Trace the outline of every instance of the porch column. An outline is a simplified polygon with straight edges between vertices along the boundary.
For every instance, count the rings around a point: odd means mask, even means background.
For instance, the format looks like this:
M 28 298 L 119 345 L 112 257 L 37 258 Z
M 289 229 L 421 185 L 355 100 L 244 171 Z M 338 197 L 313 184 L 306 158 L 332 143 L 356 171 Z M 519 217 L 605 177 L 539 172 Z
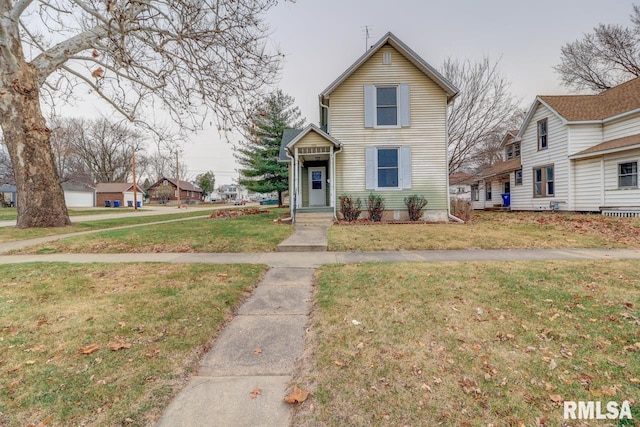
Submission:
M 330 147 L 330 159 L 329 163 L 330 173 L 330 207 L 334 207 L 335 203 L 335 166 L 334 149 L 333 144 Z
M 299 152 L 298 147 L 295 147 L 294 152 L 294 184 L 295 204 L 296 208 L 300 208 L 301 206 L 300 181 L 300 177 L 301 171 L 300 172 Z

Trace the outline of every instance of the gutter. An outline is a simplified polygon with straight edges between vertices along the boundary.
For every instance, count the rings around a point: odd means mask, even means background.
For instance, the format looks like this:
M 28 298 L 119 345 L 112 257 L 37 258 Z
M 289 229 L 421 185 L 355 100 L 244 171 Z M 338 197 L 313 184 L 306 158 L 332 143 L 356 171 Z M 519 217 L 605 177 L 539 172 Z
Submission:
M 338 150 L 334 150 L 333 152 L 333 156 L 331 160 L 333 164 L 332 167 L 334 175 L 332 177 L 334 189 L 335 190 L 336 180 L 335 176 L 336 172 L 336 168 L 335 159 L 336 154 L 341 153 L 342 149 L 342 145 L 340 145 Z M 334 194 L 333 207 L 333 214 L 334 220 L 337 220 L 337 202 L 338 198 L 336 194 Z

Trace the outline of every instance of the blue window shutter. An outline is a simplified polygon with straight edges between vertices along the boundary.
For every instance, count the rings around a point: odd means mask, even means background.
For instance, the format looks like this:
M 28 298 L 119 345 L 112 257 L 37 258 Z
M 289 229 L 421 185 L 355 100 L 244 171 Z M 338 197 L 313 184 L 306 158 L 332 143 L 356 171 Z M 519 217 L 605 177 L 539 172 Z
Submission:
M 374 119 L 376 111 L 375 100 L 375 85 L 364 85 L 364 113 L 365 119 L 364 128 L 370 128 L 374 127 Z
M 375 147 L 366 147 L 365 152 L 365 164 L 366 168 L 365 173 L 365 190 L 374 190 L 376 187 L 376 178 L 375 163 L 376 151 Z
M 401 127 L 410 127 L 410 89 L 409 84 L 399 84 L 399 95 L 400 113 Z
M 400 174 L 402 178 L 402 189 L 410 189 L 412 185 L 411 160 L 411 146 L 402 146 L 401 149 L 401 170 Z

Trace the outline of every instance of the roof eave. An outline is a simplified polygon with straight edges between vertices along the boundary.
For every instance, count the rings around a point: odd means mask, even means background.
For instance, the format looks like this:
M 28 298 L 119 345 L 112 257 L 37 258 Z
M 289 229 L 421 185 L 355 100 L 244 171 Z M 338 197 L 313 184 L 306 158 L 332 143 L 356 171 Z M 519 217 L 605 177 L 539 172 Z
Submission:
M 320 94 L 320 98 L 329 98 L 330 94 L 363 64 L 369 59 L 382 47 L 388 43 L 393 47 L 444 90 L 447 95 L 447 104 L 457 97 L 459 93 L 459 89 L 450 82 L 441 74 L 436 69 L 431 66 L 392 33 L 388 32 L 374 45 L 357 60 L 324 90 Z
M 571 160 L 578 160 L 590 158 L 597 157 L 608 154 L 612 154 L 626 151 L 640 148 L 640 143 L 636 144 L 608 149 L 581 154 L 579 153 L 567 157 Z

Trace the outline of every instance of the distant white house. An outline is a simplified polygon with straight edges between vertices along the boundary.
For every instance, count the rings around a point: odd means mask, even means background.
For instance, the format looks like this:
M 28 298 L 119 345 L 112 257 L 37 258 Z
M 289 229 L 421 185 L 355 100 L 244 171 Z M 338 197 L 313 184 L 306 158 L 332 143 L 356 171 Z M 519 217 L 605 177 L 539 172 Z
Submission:
M 96 189 L 86 184 L 68 181 L 61 184 L 64 193 L 65 203 L 68 208 L 88 207 L 92 207 L 96 206 Z
M 640 215 L 640 188 L 638 184 L 638 163 L 640 159 L 640 77 L 595 95 L 538 96 L 531 107 L 520 130 L 513 141 L 521 153 L 520 166 L 512 170 L 507 168 L 490 180 L 492 186 L 485 188 L 485 197 L 488 190 L 494 204 L 494 189 L 510 194 L 510 209 L 515 210 L 559 210 L 593 212 L 599 211 L 610 214 L 627 213 Z M 508 184 L 508 188 L 500 188 L 500 184 Z M 484 200 L 485 207 L 489 201 Z
M 449 195 L 451 200 L 455 199 L 471 201 L 471 188 L 475 181 L 475 176 L 471 174 L 463 172 L 459 172 L 454 174 L 449 177 Z

